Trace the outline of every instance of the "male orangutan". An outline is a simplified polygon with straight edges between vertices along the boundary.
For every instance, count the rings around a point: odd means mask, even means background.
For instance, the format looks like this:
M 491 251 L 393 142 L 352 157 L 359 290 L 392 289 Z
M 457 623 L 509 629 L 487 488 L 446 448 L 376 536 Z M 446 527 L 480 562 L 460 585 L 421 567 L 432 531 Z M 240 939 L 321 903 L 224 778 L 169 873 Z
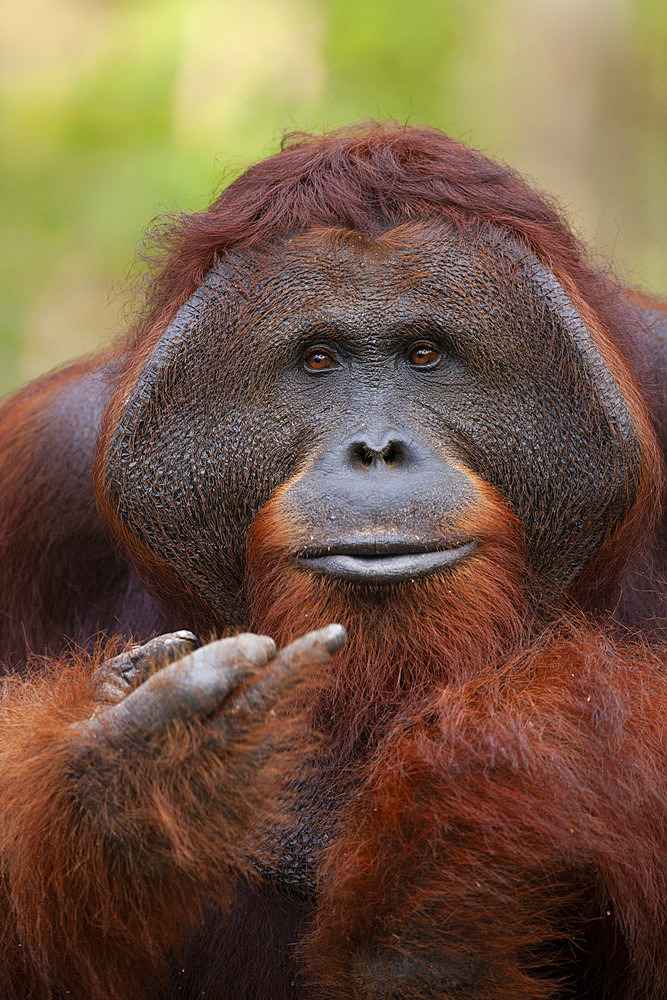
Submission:
M 140 325 L 111 350 L 47 376 L 6 402 L 0 418 L 3 685 L 0 718 L 0 997 L 38 1000 L 362 998 L 366 1000 L 656 1000 L 667 996 L 667 683 L 664 640 L 664 326 L 660 313 L 595 271 L 555 210 L 516 176 L 434 130 L 375 126 L 317 137 L 298 135 L 229 186 L 208 210 L 173 222 Z

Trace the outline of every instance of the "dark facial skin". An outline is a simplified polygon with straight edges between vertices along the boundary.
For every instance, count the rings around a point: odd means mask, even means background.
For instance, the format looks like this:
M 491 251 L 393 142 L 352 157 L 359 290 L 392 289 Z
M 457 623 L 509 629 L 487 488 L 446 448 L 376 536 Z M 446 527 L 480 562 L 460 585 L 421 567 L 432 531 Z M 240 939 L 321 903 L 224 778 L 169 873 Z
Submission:
M 492 233 L 473 238 L 424 224 L 371 240 L 307 235 L 249 259 L 224 261 L 176 316 L 142 370 L 108 444 L 104 467 L 106 489 L 120 520 L 210 606 L 219 623 L 242 626 L 247 616 L 244 604 L 245 538 L 258 512 L 278 488 L 300 539 L 290 554 L 299 569 L 368 586 L 450 571 L 460 560 L 474 558 L 478 540 L 463 527 L 484 481 L 499 491 L 524 526 L 528 561 L 547 591 L 570 587 L 630 505 L 636 491 L 638 448 L 626 404 L 589 333 L 555 278 L 530 253 Z

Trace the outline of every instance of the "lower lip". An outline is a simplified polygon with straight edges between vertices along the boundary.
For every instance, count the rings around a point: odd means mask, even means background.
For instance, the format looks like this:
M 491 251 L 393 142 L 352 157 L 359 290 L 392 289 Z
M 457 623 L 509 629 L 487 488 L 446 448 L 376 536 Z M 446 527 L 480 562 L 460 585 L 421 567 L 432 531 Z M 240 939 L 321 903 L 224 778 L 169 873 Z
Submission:
M 405 553 L 394 555 L 370 556 L 356 556 L 348 554 L 336 554 L 307 558 L 300 558 L 298 562 L 300 566 L 329 577 L 355 582 L 378 583 L 388 583 L 406 581 L 429 575 L 448 568 L 473 552 L 476 547 L 476 541 L 470 541 L 456 548 L 418 553 Z

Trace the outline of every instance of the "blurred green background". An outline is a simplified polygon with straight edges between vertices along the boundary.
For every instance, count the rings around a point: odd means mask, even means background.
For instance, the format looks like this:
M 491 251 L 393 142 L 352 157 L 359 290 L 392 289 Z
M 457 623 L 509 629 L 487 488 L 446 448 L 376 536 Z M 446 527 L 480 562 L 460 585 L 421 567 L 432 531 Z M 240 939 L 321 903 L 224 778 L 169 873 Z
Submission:
M 143 228 L 157 212 L 179 208 L 203 209 L 218 186 L 250 162 L 275 150 L 285 128 L 319 129 L 371 117 L 432 124 L 512 165 L 559 199 L 576 230 L 631 284 L 664 293 L 667 259 L 662 239 L 666 214 L 665 141 L 667 23 L 664 0 L 414 0 L 178 0 L 3 0 L 0 21 L 0 277 L 0 388 L 2 392 L 76 354 L 96 348 L 120 329 L 126 296 L 120 291 Z

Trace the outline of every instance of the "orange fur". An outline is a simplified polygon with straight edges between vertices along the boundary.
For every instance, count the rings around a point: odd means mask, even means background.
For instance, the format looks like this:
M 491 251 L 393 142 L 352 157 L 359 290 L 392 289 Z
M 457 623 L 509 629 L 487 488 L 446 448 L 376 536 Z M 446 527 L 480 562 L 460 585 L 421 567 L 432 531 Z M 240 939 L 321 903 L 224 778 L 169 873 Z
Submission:
M 361 770 L 359 794 L 352 799 L 343 834 L 327 853 L 320 883 L 322 897 L 308 949 L 313 974 L 326 998 L 356 998 L 381 980 L 383 964 L 396 975 L 407 955 L 413 957 L 413 977 L 402 995 L 415 1000 L 449 1000 L 464 995 L 480 1000 L 541 1000 L 561 995 L 560 980 L 569 959 L 591 952 L 609 964 L 606 970 L 590 958 L 589 995 L 662 998 L 667 982 L 667 925 L 665 919 L 667 836 L 667 686 L 662 657 L 638 645 L 615 643 L 582 620 L 571 620 L 550 631 L 523 653 L 486 666 L 462 685 L 448 686 L 427 710 L 395 729 Z
M 412 582 L 397 589 L 361 592 L 355 587 L 330 582 L 294 568 L 288 557 L 303 540 L 291 522 L 283 500 L 287 486 L 282 487 L 257 517 L 249 540 L 247 589 L 251 607 L 253 629 L 273 635 L 281 646 L 306 630 L 337 621 L 346 627 L 350 640 L 317 681 L 317 694 L 302 692 L 304 711 L 313 724 L 322 726 L 342 757 L 353 755 L 358 743 L 377 738 L 378 732 L 396 713 L 409 714 L 425 697 L 446 684 L 460 684 L 480 664 L 519 644 L 525 630 L 527 577 L 521 538 L 513 515 L 492 488 L 478 482 L 480 505 L 457 520 L 454 527 L 463 537 L 475 537 L 480 542 L 477 552 L 448 574 Z
M 244 738 L 222 748 L 203 723 L 175 727 L 150 746 L 94 739 L 76 725 L 91 715 L 94 705 L 91 683 L 92 668 L 117 649 L 108 647 L 94 656 L 52 662 L 38 679 L 7 682 L 0 705 L 0 800 L 3 812 L 0 827 L 0 888 L 4 896 L 0 916 L 0 996 L 9 1000 L 41 1000 L 68 995 L 95 1000 L 124 1000 L 141 997 L 159 980 L 167 948 L 176 948 L 213 897 L 228 907 L 239 877 L 255 877 L 242 842 L 248 828 L 260 814 L 266 824 L 280 819 L 274 792 L 301 757 L 298 734 L 287 717 L 275 715 L 250 730 Z M 270 738 L 277 748 L 250 781 L 246 752 Z

